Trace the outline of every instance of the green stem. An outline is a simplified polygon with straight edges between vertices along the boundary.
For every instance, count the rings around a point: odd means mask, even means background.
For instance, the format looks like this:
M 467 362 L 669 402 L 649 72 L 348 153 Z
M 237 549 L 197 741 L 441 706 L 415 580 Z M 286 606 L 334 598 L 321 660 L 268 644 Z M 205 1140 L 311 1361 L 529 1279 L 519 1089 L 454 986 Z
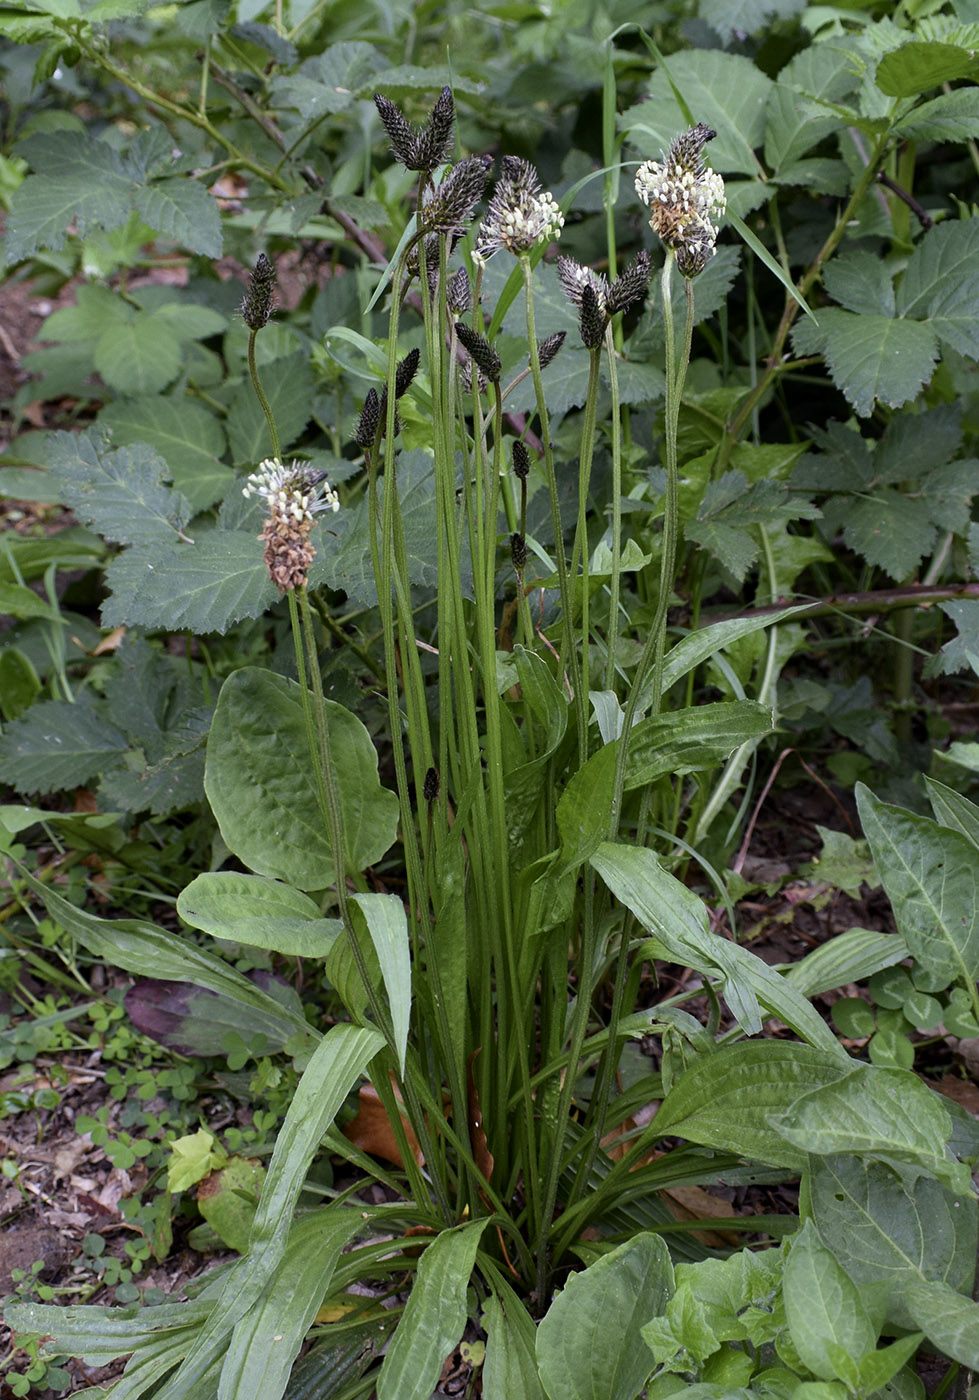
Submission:
M 257 330 L 251 329 L 249 333 L 247 356 L 249 371 L 254 391 L 259 401 L 266 419 L 272 447 L 272 458 L 281 461 L 279 439 L 276 425 L 269 402 L 263 388 L 258 371 L 256 356 L 256 344 Z

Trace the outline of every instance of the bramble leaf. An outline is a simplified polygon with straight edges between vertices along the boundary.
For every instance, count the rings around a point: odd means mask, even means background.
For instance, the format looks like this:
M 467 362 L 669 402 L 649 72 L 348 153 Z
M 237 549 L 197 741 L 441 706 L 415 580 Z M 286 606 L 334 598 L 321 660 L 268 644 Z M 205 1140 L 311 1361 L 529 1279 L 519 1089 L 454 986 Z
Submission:
M 840 308 L 820 309 L 818 326 L 810 320 L 797 322 L 792 333 L 796 353 L 803 355 L 820 353 L 825 356 L 834 382 L 861 416 L 869 416 L 877 400 L 896 408 L 913 399 L 930 378 L 938 357 L 936 336 L 930 324 L 876 314 L 856 315 Z
M 58 488 L 61 501 L 82 520 L 110 540 L 123 544 L 149 545 L 175 540 L 192 513 L 189 501 L 165 483 L 170 474 L 166 464 L 151 447 L 142 444 L 130 447 L 111 448 L 94 433 L 58 433 L 51 438 L 47 456 L 51 471 L 47 481 Z
M 43 793 L 79 787 L 120 762 L 129 745 L 124 734 L 108 721 L 103 705 L 86 692 L 77 702 L 49 701 L 34 705 L 23 718 L 8 725 L 0 738 L 0 778 L 21 794 Z
M 927 323 L 934 333 L 960 353 L 971 359 L 979 358 L 979 320 L 973 312 L 979 296 L 979 217 L 955 222 L 941 223 L 924 234 L 911 257 L 898 292 L 897 305 L 899 316 L 927 319 Z

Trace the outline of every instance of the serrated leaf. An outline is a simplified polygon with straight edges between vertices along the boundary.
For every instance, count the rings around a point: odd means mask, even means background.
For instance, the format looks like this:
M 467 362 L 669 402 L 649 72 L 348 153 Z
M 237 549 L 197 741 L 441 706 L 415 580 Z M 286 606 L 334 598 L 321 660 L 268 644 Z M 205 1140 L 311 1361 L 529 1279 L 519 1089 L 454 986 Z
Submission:
M 720 172 L 732 171 L 756 176 L 760 169 L 752 151 L 764 140 L 767 103 L 773 83 L 748 58 L 715 50 L 700 50 L 675 52 L 655 72 L 650 81 L 648 98 L 627 111 L 621 119 L 621 127 L 643 158 L 660 159 L 672 140 L 691 125 L 672 92 L 674 87 L 681 93 L 690 113 L 719 133 L 708 149 L 709 163 Z
M 118 401 L 105 407 L 99 415 L 99 424 L 107 428 L 118 445 L 148 444 L 159 452 L 169 466 L 174 488 L 184 494 L 194 513 L 204 510 L 222 498 L 234 477 L 233 472 L 218 460 L 225 450 L 225 434 L 220 420 L 203 405 L 190 399 L 151 396 Z
M 217 202 L 202 183 L 190 176 L 176 176 L 158 181 L 137 191 L 134 204 L 149 226 L 191 252 L 210 258 L 220 258 L 223 248 L 223 238 Z
M 912 97 L 946 83 L 979 76 L 979 67 L 974 54 L 956 45 L 931 41 L 910 41 L 884 57 L 877 66 L 875 78 L 878 87 L 887 97 L 903 98 Z
M 896 490 L 882 488 L 871 497 L 846 501 L 843 533 L 846 543 L 870 564 L 882 568 L 896 581 L 903 581 L 914 571 L 924 556 L 931 550 L 936 538 L 936 529 L 919 502 L 902 495 Z
M 961 354 L 974 360 L 979 354 L 979 319 L 972 313 L 979 295 L 979 217 L 955 222 L 944 222 L 927 231 L 922 237 L 910 259 L 898 292 L 898 311 L 900 315 L 927 319 L 927 323 L 934 332 Z
M 21 794 L 51 792 L 81 786 L 110 767 L 121 762 L 129 743 L 125 735 L 108 720 L 104 708 L 87 692 L 76 702 L 48 701 L 33 706 L 22 719 L 10 723 L 0 737 L 0 778 Z
M 958 671 L 976 669 L 974 659 L 979 657 L 979 599 L 966 598 L 949 600 L 940 604 L 941 611 L 953 621 L 957 630 L 956 635 L 949 641 L 945 643 L 937 654 L 928 659 L 923 673 L 927 676 L 954 673 Z
M 789 20 L 806 9 L 806 0 L 734 0 L 734 4 L 726 0 L 699 0 L 698 17 L 709 26 L 725 41 L 756 33 L 769 20 Z
M 112 448 L 91 433 L 57 433 L 51 439 L 47 455 L 52 473 L 57 475 L 60 498 L 82 520 L 110 540 L 123 544 L 153 545 L 175 540 L 192 513 L 189 501 L 164 483 L 170 474 L 167 465 L 152 448 L 142 445 Z
M 265 364 L 260 370 L 261 380 L 277 427 L 281 448 L 285 451 L 299 436 L 312 414 L 313 384 L 308 358 L 303 351 Z M 234 463 L 256 465 L 272 454 L 272 445 L 264 412 L 256 397 L 250 382 L 245 382 L 234 393 L 226 426 Z
M 179 342 L 166 325 L 161 324 L 158 318 L 135 311 L 127 321 L 106 328 L 99 337 L 94 348 L 94 366 L 108 385 L 122 393 L 136 395 L 160 392 L 174 379 L 180 370 L 182 359 Z
M 883 260 L 866 250 L 855 249 L 846 251 L 829 262 L 823 273 L 824 285 L 828 293 L 846 309 L 855 313 L 876 314 L 893 317 L 895 310 L 895 295 L 891 276 Z
M 801 99 L 798 90 L 783 82 L 784 72 L 770 92 L 766 115 L 765 160 L 773 172 L 784 171 L 838 126 L 838 118 L 826 113 L 814 103 Z
M 906 116 L 895 123 L 895 130 L 904 139 L 945 143 L 962 142 L 979 137 L 979 89 L 973 86 L 955 90 L 916 107 Z
M 824 353 L 834 382 L 861 416 L 868 416 L 878 400 L 895 408 L 913 399 L 930 379 L 938 356 L 936 337 L 930 323 L 870 314 L 855 315 L 838 307 L 820 310 L 818 327 L 812 321 L 798 322 L 793 330 L 793 343 L 798 354 Z
M 205 762 L 204 741 L 202 737 L 198 751 L 168 755 L 155 763 L 133 766 L 135 755 L 129 755 L 126 769 L 116 769 L 102 777 L 98 789 L 100 804 L 127 813 L 149 812 L 155 816 L 164 817 L 200 804 L 205 799 L 203 782 Z
M 135 625 L 150 630 L 224 633 L 232 624 L 244 618 L 261 616 L 279 596 L 262 562 L 260 546 L 254 535 L 244 531 L 212 531 L 198 536 L 193 544 L 160 542 L 123 552 L 106 569 L 105 581 L 111 595 L 102 606 L 102 626 Z
M 787 488 L 778 482 L 764 479 L 748 484 L 743 472 L 734 469 L 708 486 L 695 520 L 686 522 L 684 529 L 687 537 L 709 549 L 740 583 L 756 559 L 760 546 L 758 527 L 801 518 L 812 518 L 819 513 L 811 503 L 790 494 Z
M 85 132 L 66 130 L 32 135 L 20 148 L 37 173 L 27 177 L 13 194 L 7 226 L 5 255 L 9 266 L 43 248 L 56 251 L 64 247 L 69 226 L 73 223 L 82 237 L 92 228 L 119 228 L 126 222 L 132 207 L 132 181 L 122 156 L 106 142 L 91 139 Z

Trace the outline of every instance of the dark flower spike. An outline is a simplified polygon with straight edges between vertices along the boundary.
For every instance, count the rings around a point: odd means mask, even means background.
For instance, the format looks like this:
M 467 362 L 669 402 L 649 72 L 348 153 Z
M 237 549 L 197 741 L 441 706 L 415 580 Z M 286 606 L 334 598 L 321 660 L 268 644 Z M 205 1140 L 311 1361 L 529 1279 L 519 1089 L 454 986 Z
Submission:
M 426 124 L 420 131 L 413 128 L 395 104 L 381 93 L 374 93 L 374 102 L 391 142 L 394 155 L 409 171 L 430 172 L 445 161 L 451 141 L 454 109 L 450 88 L 445 87 L 439 97 Z
M 457 322 L 456 329 L 458 339 L 488 381 L 497 382 L 501 374 L 502 364 L 499 354 L 486 339 L 463 322 Z
M 511 556 L 514 567 L 518 572 L 522 571 L 526 563 L 528 555 L 526 543 L 524 537 L 519 533 L 514 533 L 511 537 Z
M 419 227 L 428 233 L 443 233 L 461 236 L 469 226 L 476 206 L 483 194 L 488 172 L 488 158 L 472 157 L 459 163 L 447 172 L 441 183 L 422 204 L 419 217 Z
M 454 115 L 454 104 L 451 89 L 447 85 L 442 90 L 431 112 L 427 123 L 419 135 L 418 146 L 419 170 L 433 171 L 447 159 L 452 142 Z
M 608 320 L 604 307 L 600 302 L 598 293 L 592 285 L 586 283 L 582 289 L 579 317 L 579 328 L 583 345 L 589 349 L 596 349 L 601 345 Z
M 251 331 L 258 331 L 267 325 L 274 309 L 273 293 L 276 279 L 273 265 L 264 253 L 260 253 L 250 278 L 249 289 L 245 296 L 241 306 L 241 315 L 246 325 Z
M 426 801 L 430 803 L 435 801 L 439 797 L 440 789 L 440 783 L 438 771 L 433 767 L 429 767 L 426 772 L 423 784 L 423 795 Z
M 375 440 L 381 420 L 381 409 L 379 397 L 375 388 L 370 388 L 366 394 L 364 403 L 354 436 L 354 440 L 357 446 L 365 450 L 370 449 Z
M 581 307 L 584 288 L 589 286 L 596 294 L 600 304 L 604 306 L 608 291 L 606 279 L 589 268 L 581 265 L 570 257 L 562 256 L 557 259 L 557 271 L 563 288 L 571 304 L 578 308 Z
M 517 439 L 513 444 L 512 452 L 513 468 L 515 475 L 522 481 L 527 479 L 530 469 L 530 460 L 529 453 L 525 445 L 521 440 Z
M 420 359 L 420 349 L 414 348 L 397 365 L 395 375 L 395 398 L 399 399 L 406 393 L 416 375 Z
M 538 350 L 540 369 L 544 369 L 551 363 L 562 347 L 566 336 L 566 332 L 560 331 L 546 338 L 540 342 Z
M 644 300 L 647 295 L 651 271 L 651 262 L 649 253 L 645 250 L 641 250 L 631 264 L 620 276 L 613 281 L 609 289 L 606 305 L 609 315 L 623 312 L 636 303 Z

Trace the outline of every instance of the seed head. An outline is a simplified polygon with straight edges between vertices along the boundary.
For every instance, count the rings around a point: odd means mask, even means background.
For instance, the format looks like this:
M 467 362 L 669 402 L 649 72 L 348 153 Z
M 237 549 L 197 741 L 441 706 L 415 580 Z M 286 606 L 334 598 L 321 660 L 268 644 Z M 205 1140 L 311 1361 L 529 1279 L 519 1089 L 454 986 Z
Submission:
M 310 540 L 311 531 L 317 514 L 327 511 L 336 512 L 339 508 L 339 497 L 330 487 L 325 474 L 295 460 L 287 466 L 276 458 L 264 460 L 256 471 L 250 475 L 243 490 L 245 497 L 258 496 L 267 502 L 267 512 L 261 537 L 265 545 L 264 560 L 270 577 L 282 594 L 304 585 L 316 552 Z
M 376 390 L 372 387 L 367 392 L 354 437 L 355 445 L 367 451 L 373 446 L 381 420 L 380 401 Z
M 610 315 L 625 311 L 637 302 L 644 300 L 648 290 L 651 269 L 649 253 L 644 249 L 639 251 L 632 263 L 612 283 L 609 289 L 606 308 Z
M 579 316 L 579 326 L 582 342 L 587 349 L 595 349 L 601 345 L 609 318 L 606 312 L 604 302 L 600 301 L 599 292 L 590 284 L 585 284 L 582 289 Z
M 410 171 L 431 172 L 444 162 L 451 142 L 454 111 L 451 90 L 447 87 L 442 90 L 425 125 L 417 130 L 410 125 L 394 102 L 378 92 L 374 94 L 374 101 L 382 122 L 390 139 L 394 156 Z
M 665 244 L 677 252 L 677 266 L 685 276 L 691 277 L 702 271 L 713 254 L 718 231 L 712 220 L 726 209 L 724 182 L 717 173 L 705 169 L 703 162 L 704 147 L 717 133 L 702 123 L 674 139 L 662 162 L 645 162 L 636 174 L 635 186 L 640 199 L 651 208 L 650 225 Z
M 274 309 L 275 269 L 265 253 L 259 253 L 249 283 L 249 288 L 241 304 L 240 313 L 246 325 L 251 331 L 258 331 L 266 326 Z
M 410 351 L 397 365 L 395 373 L 395 398 L 400 399 L 407 391 L 413 381 L 419 365 L 420 357 L 420 350 L 416 348 Z
M 468 311 L 472 305 L 472 289 L 468 272 L 463 266 L 450 280 L 447 290 L 447 302 L 449 310 L 456 316 L 461 315 Z
M 502 171 L 476 241 L 473 257 L 482 262 L 503 248 L 517 255 L 528 251 L 537 244 L 559 237 L 564 220 L 559 208 L 549 193 L 543 193 L 535 167 L 525 160 L 512 156 L 504 156 Z

